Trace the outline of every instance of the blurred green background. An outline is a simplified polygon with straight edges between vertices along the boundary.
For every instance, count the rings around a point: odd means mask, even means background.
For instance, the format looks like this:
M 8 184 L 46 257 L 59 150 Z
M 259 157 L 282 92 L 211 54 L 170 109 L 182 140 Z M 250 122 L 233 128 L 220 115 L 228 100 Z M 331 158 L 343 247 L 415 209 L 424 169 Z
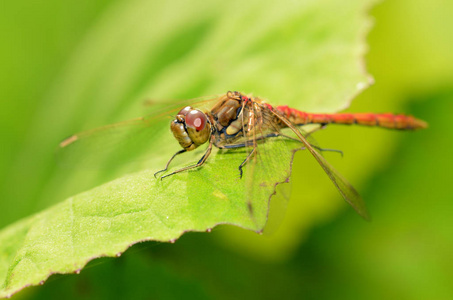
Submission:
M 368 36 L 369 53 L 365 56 L 368 70 L 377 83 L 355 99 L 348 111 L 389 111 L 411 113 L 429 122 L 430 128 L 422 132 L 406 133 L 367 128 L 331 127 L 315 136 L 322 146 L 344 150 L 346 156 L 342 159 L 331 154 L 327 157 L 357 188 L 367 203 L 374 222 L 363 222 L 341 202 L 333 187 L 312 158 L 299 153 L 295 161 L 293 181 L 304 184 L 294 184 L 288 212 L 281 226 L 274 234 L 261 236 L 228 226 L 217 227 L 211 234 L 187 233 L 175 244 L 146 243 L 135 246 L 120 258 L 95 260 L 79 275 L 53 276 L 44 286 L 27 289 L 16 296 L 27 299 L 59 297 L 90 298 L 164 298 L 168 297 L 219 298 L 245 297 L 256 298 L 294 297 L 305 298 L 350 298 L 448 299 L 453 297 L 453 242 L 452 127 L 449 119 L 453 109 L 453 3 L 446 0 L 424 1 L 395 0 L 382 2 L 370 11 L 376 24 Z M 137 23 L 137 32 L 121 32 L 124 36 L 140 34 L 140 22 L 147 18 L 125 9 L 121 0 L 84 2 L 51 0 L 44 2 L 3 1 L 1 5 L 0 96 L 3 105 L 0 111 L 1 154 L 0 159 L 0 228 L 70 196 L 70 191 L 52 193 L 46 183 L 51 174 L 49 162 L 39 160 L 42 154 L 54 143 L 43 134 L 37 142 L 32 135 L 38 120 L 43 120 L 61 86 L 86 86 L 87 90 L 73 92 L 79 95 L 87 95 L 87 103 L 95 102 L 96 96 L 113 98 L 108 115 L 96 122 L 69 101 L 73 95 L 67 95 L 68 105 L 59 113 L 62 121 L 76 110 L 78 119 L 69 126 L 77 131 L 119 120 L 124 104 L 97 87 L 105 77 L 116 84 L 116 90 L 125 90 L 123 97 L 138 97 L 132 92 L 127 92 L 125 78 L 134 77 L 126 62 L 120 74 L 115 73 L 99 58 L 106 53 L 113 55 L 127 55 L 109 45 L 114 35 L 103 21 L 117 15 L 125 22 Z M 184 54 L 180 49 L 194 42 L 184 40 L 184 36 L 196 36 L 210 29 L 201 21 L 174 39 L 174 51 L 164 51 L 161 65 L 143 66 L 152 69 L 146 76 L 157 76 L 171 67 L 170 61 Z M 184 98 L 170 86 L 163 86 L 150 96 Z M 70 71 L 93 70 L 102 73 L 76 77 L 69 77 L 67 65 L 76 66 Z M 193 79 L 184 90 L 198 91 L 197 85 L 210 83 L 208 74 L 204 79 Z M 103 33 L 103 47 L 96 53 L 85 53 L 96 46 L 99 31 Z M 50 119 L 51 124 L 39 125 L 59 132 L 58 121 Z M 169 9 L 162 19 L 174 20 Z M 135 84 L 139 87 L 147 82 L 138 78 Z M 70 133 L 60 130 L 63 138 Z M 72 82 L 74 78 L 89 83 Z M 123 23 L 114 28 L 122 31 Z M 173 89 L 171 96 L 164 92 Z M 29 147 L 42 144 L 46 147 Z

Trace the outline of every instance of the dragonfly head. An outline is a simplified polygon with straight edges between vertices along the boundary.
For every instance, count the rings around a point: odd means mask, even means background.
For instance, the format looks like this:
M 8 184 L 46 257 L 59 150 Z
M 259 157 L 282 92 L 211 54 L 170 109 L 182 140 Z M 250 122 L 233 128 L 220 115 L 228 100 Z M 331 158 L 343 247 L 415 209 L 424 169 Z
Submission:
M 211 129 L 211 125 L 205 113 L 199 110 L 193 108 L 188 106 L 179 111 L 175 118 L 171 124 L 171 130 L 174 136 L 183 148 L 188 151 L 193 150 L 199 146 L 207 142 L 209 138 Z

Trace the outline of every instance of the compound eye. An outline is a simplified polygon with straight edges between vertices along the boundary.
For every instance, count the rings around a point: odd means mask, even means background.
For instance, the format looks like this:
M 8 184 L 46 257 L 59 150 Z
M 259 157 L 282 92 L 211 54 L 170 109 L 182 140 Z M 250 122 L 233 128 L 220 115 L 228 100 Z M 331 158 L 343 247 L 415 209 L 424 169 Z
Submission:
M 185 120 L 185 122 L 187 127 L 195 128 L 198 132 L 204 129 L 207 121 L 207 118 L 205 114 L 199 110 L 192 110 L 186 115 Z
M 178 115 L 182 115 L 186 116 L 192 109 L 192 107 L 190 106 L 188 106 L 182 109 L 178 112 Z

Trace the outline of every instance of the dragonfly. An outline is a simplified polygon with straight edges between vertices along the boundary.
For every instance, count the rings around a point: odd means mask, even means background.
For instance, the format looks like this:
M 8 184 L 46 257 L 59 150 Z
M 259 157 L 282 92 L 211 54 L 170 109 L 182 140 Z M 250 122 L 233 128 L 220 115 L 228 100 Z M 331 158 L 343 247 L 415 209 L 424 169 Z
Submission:
M 332 124 L 359 125 L 379 127 L 400 130 L 414 130 L 427 128 L 427 123 L 410 115 L 387 113 L 309 113 L 285 106 L 273 106 L 267 103 L 261 98 L 235 91 L 230 91 L 214 98 L 181 107 L 170 124 L 171 131 L 182 149 L 173 154 L 168 161 L 165 168 L 155 173 L 155 178 L 159 174 L 164 173 L 160 179 L 193 169 L 202 167 L 208 159 L 214 146 L 220 149 L 226 149 L 245 148 L 249 150 L 241 164 L 238 166 L 239 178 L 243 176 L 243 168 L 258 153 L 258 145 L 270 139 L 279 137 L 285 139 L 296 141 L 301 144 L 303 149 L 307 149 L 316 160 L 333 183 L 344 199 L 357 213 L 365 219 L 370 219 L 363 200 L 351 184 L 337 171 L 332 167 L 322 155 L 323 151 L 342 151 L 320 148 L 311 136 L 313 132 Z M 154 120 L 163 116 L 159 114 L 151 117 L 137 119 L 103 127 L 71 136 L 60 143 L 59 147 L 62 151 L 81 141 L 102 137 L 105 133 L 119 131 L 123 128 L 135 128 L 152 126 Z M 166 174 L 172 161 L 179 155 L 196 149 L 207 143 L 207 147 L 201 158 L 195 163 Z M 303 130 L 304 125 L 318 125 L 314 129 L 307 131 Z M 282 130 L 289 129 L 294 135 L 289 135 Z M 195 104 L 200 104 L 203 108 L 194 108 Z

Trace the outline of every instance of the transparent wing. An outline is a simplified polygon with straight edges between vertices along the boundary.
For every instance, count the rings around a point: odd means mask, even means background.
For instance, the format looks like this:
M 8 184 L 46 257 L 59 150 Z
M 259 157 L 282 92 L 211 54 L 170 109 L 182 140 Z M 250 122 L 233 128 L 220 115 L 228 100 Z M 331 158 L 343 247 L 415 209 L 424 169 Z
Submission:
M 236 142 L 244 144 L 246 140 L 246 150 L 244 154 L 244 159 L 253 152 L 244 167 L 244 174 L 243 179 L 245 186 L 246 196 L 249 212 L 255 223 L 261 225 L 266 224 L 264 233 L 269 233 L 275 231 L 279 226 L 285 214 L 288 201 L 291 194 L 291 189 L 289 178 L 291 174 L 291 167 L 295 149 L 301 148 L 301 143 L 279 136 L 279 130 L 280 126 L 272 121 L 276 118 L 272 118 L 267 112 L 267 109 L 259 104 L 258 99 L 255 98 L 255 102 L 248 115 L 243 122 L 243 132 L 247 132 L 245 136 Z M 266 220 L 260 220 L 259 216 L 265 216 Z M 262 201 L 267 198 L 269 201 Z
M 76 167 L 81 166 L 91 168 L 97 168 L 106 164 L 112 163 L 117 165 L 139 160 L 151 159 L 158 153 L 163 153 L 167 148 L 171 148 L 168 153 L 177 151 L 179 147 L 169 130 L 170 122 L 180 109 L 188 105 L 205 109 L 211 105 L 216 101 L 217 97 L 205 99 L 199 98 L 170 104 L 152 105 L 153 112 L 147 116 L 101 127 L 76 134 L 62 141 L 56 151 L 56 158 L 59 165 L 63 167 Z M 157 153 L 156 149 L 160 149 Z
M 274 111 L 270 112 L 277 117 L 293 131 L 304 145 L 315 158 L 329 177 L 347 203 L 348 203 L 353 207 L 356 212 L 366 220 L 371 220 L 367 210 L 364 202 L 362 198 L 350 183 L 337 171 L 327 162 L 321 154 L 312 147 L 314 140 L 312 143 L 312 138 L 310 138 L 308 134 L 304 132 L 300 129 L 295 127 L 289 120 Z

